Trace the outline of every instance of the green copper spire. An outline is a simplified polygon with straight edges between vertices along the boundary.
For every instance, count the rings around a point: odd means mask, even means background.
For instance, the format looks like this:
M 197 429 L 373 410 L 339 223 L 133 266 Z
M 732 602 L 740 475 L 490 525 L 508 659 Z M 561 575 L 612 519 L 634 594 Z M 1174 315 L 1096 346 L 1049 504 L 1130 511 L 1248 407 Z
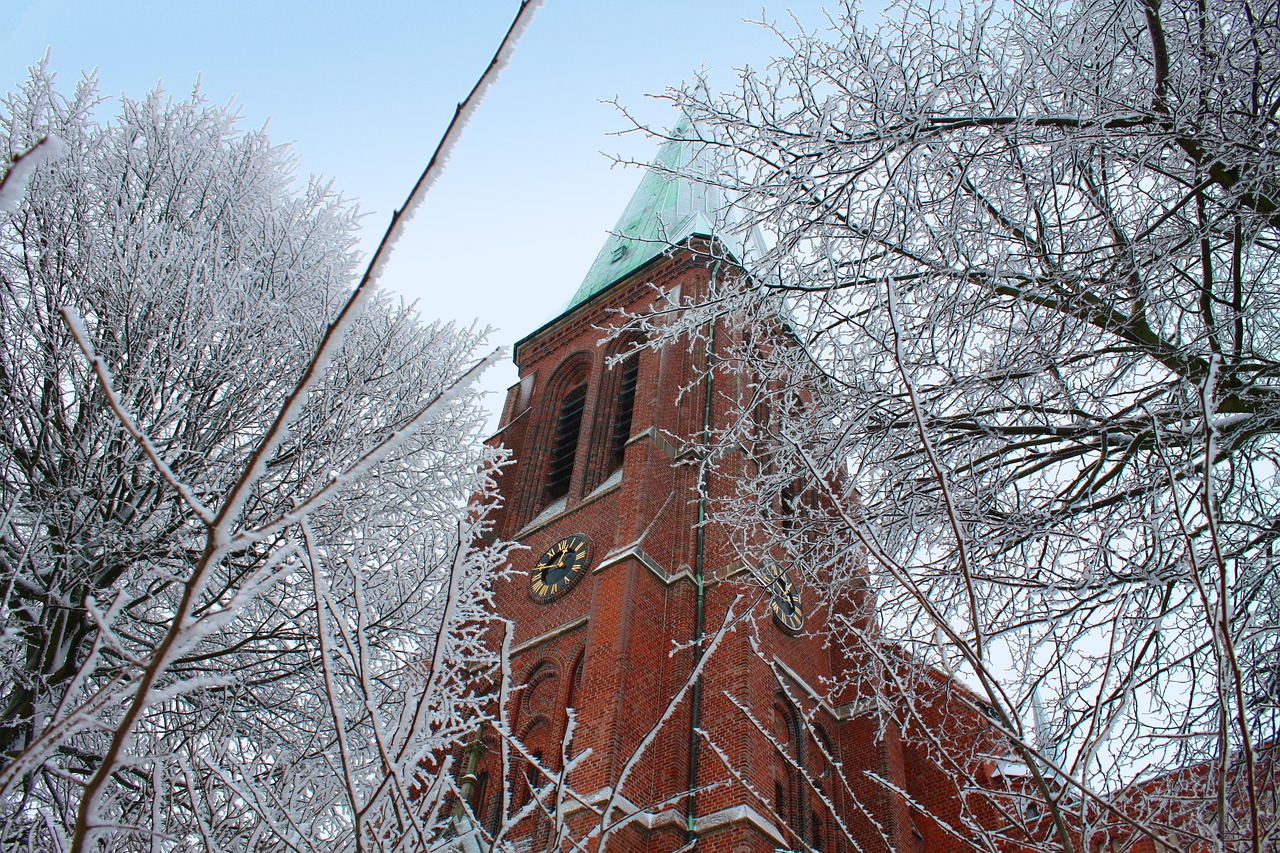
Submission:
M 723 206 L 722 194 L 717 188 L 670 174 L 706 174 L 709 166 L 704 154 L 705 143 L 699 142 L 687 118 L 682 119 L 660 150 L 653 167 L 647 171 L 615 227 L 565 310 L 572 310 L 660 255 L 671 245 L 677 245 L 693 236 L 720 236 L 713 227 Z

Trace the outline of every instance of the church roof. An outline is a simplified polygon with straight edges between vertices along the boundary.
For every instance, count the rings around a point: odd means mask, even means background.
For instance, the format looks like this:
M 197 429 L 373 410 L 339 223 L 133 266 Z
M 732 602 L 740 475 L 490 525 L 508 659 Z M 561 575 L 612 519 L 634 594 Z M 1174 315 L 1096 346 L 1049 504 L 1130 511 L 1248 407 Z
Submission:
M 660 255 L 672 245 L 678 245 L 693 236 L 725 238 L 715 225 L 724 215 L 723 193 L 718 189 L 683 175 L 708 175 L 710 166 L 706 153 L 706 143 L 699 141 L 689 121 L 682 118 L 662 147 L 580 285 L 562 313 L 571 311 Z M 725 241 L 732 254 L 741 258 L 741 254 Z

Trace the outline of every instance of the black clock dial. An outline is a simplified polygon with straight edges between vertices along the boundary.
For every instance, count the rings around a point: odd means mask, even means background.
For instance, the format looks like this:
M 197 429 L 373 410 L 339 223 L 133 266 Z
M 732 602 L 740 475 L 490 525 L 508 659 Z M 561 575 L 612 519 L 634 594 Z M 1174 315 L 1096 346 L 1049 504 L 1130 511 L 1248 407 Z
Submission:
M 770 564 L 765 570 L 770 596 L 769 607 L 775 618 L 783 628 L 790 632 L 798 632 L 803 626 L 803 614 L 799 592 L 786 570 L 775 564 Z
M 544 552 L 535 564 L 530 576 L 530 595 L 538 602 L 547 603 L 568 592 L 586 573 L 589 567 L 589 542 L 584 534 L 573 534 L 555 543 Z

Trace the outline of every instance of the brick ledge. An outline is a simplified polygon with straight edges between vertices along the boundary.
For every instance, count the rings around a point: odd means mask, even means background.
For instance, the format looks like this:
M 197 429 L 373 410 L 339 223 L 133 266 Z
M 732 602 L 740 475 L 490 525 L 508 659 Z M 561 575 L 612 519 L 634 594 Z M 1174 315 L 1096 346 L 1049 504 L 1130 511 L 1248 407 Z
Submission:
M 589 621 L 589 617 L 584 615 L 563 623 L 547 632 L 524 641 L 513 647 L 509 655 L 513 657 L 550 640 L 586 625 Z

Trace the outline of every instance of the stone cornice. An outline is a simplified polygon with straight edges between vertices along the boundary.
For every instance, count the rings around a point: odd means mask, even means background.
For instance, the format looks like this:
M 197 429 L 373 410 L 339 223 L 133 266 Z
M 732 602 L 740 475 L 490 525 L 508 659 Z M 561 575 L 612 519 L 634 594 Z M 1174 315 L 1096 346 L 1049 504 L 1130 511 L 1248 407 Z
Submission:
M 607 481 L 576 504 L 546 517 L 542 515 L 537 516 L 523 528 L 516 533 L 512 538 L 518 541 L 563 519 L 616 491 L 621 487 L 621 480 L 611 483 Z
M 528 364 L 538 360 L 561 346 L 564 340 L 573 338 L 608 317 L 608 313 L 595 298 L 543 326 L 516 344 L 514 356 L 518 364 Z M 608 299 L 611 305 L 622 306 L 630 305 L 644 293 L 656 289 L 663 289 L 664 285 L 689 269 L 707 265 L 705 256 L 695 252 L 676 256 L 663 266 L 664 256 L 658 256 L 655 265 L 642 267 L 634 273 L 631 281 L 618 283 L 600 292 L 620 295 Z
M 510 657 L 515 657 L 520 654 L 555 638 L 584 626 L 589 623 L 589 617 L 584 615 L 565 622 L 542 634 L 524 641 L 513 647 L 510 653 Z
M 693 827 L 695 834 L 702 835 L 738 823 L 749 823 L 780 846 L 786 846 L 787 841 L 772 821 L 749 805 L 741 804 L 695 818 Z M 625 797 L 619 795 L 613 798 L 615 810 L 623 812 L 624 816 L 613 823 L 616 829 L 628 823 L 637 823 L 649 830 L 670 826 L 684 829 L 687 825 L 686 818 L 674 809 L 668 808 L 658 812 L 644 811 Z M 592 806 L 601 806 L 608 802 L 612 793 L 610 789 L 603 788 L 586 797 L 585 801 Z M 577 802 L 565 810 L 569 814 L 585 807 Z

